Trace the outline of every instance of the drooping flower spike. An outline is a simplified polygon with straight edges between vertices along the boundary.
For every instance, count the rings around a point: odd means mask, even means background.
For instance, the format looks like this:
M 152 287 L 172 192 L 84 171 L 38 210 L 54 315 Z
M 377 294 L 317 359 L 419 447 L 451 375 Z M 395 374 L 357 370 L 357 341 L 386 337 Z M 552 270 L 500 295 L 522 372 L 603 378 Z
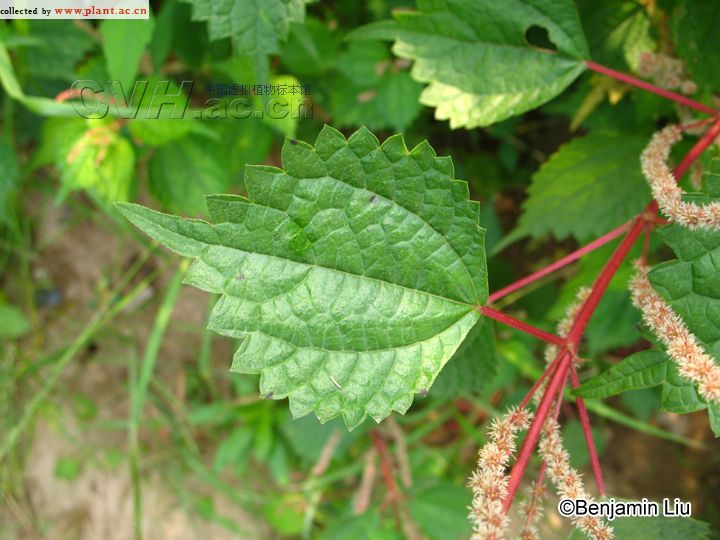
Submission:
M 668 156 L 673 145 L 681 139 L 683 129 L 677 125 L 670 125 L 655 134 L 641 156 L 642 171 L 651 188 L 653 196 L 662 212 L 667 216 L 670 221 L 691 229 L 707 229 L 720 230 L 720 201 L 702 205 L 682 200 L 684 193 L 667 163 Z
M 519 432 L 528 428 L 533 414 L 526 409 L 512 408 L 504 415 L 493 420 L 488 435 L 490 440 L 479 450 L 477 466 L 469 482 L 473 495 L 470 519 L 473 526 L 472 540 L 501 540 L 510 521 L 503 511 L 503 501 L 507 495 L 507 480 L 506 469 L 516 449 L 515 439 Z
M 697 384 L 699 393 L 708 401 L 720 402 L 720 368 L 702 347 L 683 321 L 652 286 L 646 276 L 650 268 L 641 261 L 636 261 L 636 273 L 630 282 L 630 288 L 633 303 L 642 313 L 643 320 L 665 347 L 669 356 L 678 364 L 680 374 Z

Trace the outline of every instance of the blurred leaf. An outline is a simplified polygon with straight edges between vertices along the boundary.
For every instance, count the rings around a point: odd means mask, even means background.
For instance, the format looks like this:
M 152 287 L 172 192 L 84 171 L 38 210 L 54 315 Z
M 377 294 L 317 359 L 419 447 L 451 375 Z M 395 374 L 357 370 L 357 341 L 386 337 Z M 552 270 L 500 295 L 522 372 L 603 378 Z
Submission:
M 15 307 L 0 300 L 0 339 L 17 339 L 28 333 L 31 329 L 30 325 L 22 311 Z
M 152 194 L 167 208 L 173 211 L 196 215 L 203 215 L 207 213 L 204 196 L 226 192 L 230 186 L 230 179 L 224 157 L 216 144 L 204 138 L 196 136 L 187 136 L 179 140 L 159 147 L 149 163 L 148 170 L 149 188 Z M 166 122 L 176 122 L 171 119 Z
M 709 39 L 720 31 L 720 3 L 714 2 L 701 2 L 690 0 L 678 0 L 670 18 L 670 25 L 673 39 L 678 55 L 684 62 L 694 81 L 714 91 L 720 86 L 720 55 L 716 47 L 709 46 Z
M 573 419 L 564 423 L 562 429 L 562 437 L 570 457 L 570 465 L 574 468 L 579 470 L 585 467 L 590 461 L 586 442 L 582 426 L 579 421 Z M 600 456 L 603 453 L 606 445 L 606 438 L 603 430 L 592 426 L 591 429 L 596 448 Z
M 220 442 L 214 456 L 213 465 L 213 470 L 219 473 L 223 471 L 226 466 L 233 466 L 246 461 L 253 439 L 253 434 L 251 430 L 245 427 L 240 427 L 233 430 Z
M 332 434 L 343 426 L 336 420 L 322 424 L 315 418 L 310 416 L 294 419 L 288 415 L 280 426 L 290 447 L 296 455 L 308 463 L 314 463 L 318 460 L 327 441 Z M 343 433 L 343 439 L 335 455 L 339 455 L 350 439 L 348 433 Z
M 262 119 L 268 125 L 282 134 L 286 137 L 290 138 L 294 137 L 298 122 L 300 108 L 303 102 L 303 97 L 300 95 L 281 94 L 269 97 Z M 280 75 L 271 78 L 270 84 L 275 85 L 287 85 L 287 87 L 291 87 L 300 85 L 300 81 L 293 76 L 287 75 Z M 255 102 L 258 108 L 262 107 L 262 100 L 256 97 Z
M 0 224 L 10 225 L 14 222 L 15 204 L 15 199 L 21 180 L 15 149 L 3 139 L 0 142 Z
M 367 511 L 363 515 L 346 517 L 337 521 L 332 522 L 321 536 L 321 540 L 401 540 L 402 536 L 395 529 L 391 521 L 381 520 L 377 511 Z
M 290 25 L 290 33 L 281 55 L 281 63 L 289 69 L 291 73 L 301 76 L 314 76 L 322 74 L 333 68 L 337 60 L 340 37 L 338 32 L 330 29 L 329 24 L 312 17 L 307 17 L 304 24 L 294 23 Z
M 483 231 L 478 225 L 478 204 L 468 200 L 467 184 L 455 179 L 451 159 L 438 157 L 426 142 L 409 151 L 401 136 L 391 137 L 381 145 L 373 134 L 362 128 L 347 139 L 341 133 L 326 126 L 313 146 L 290 140 L 283 147 L 283 169 L 263 166 L 248 167 L 245 180 L 251 202 L 240 197 L 222 196 L 208 198 L 209 212 L 216 224 L 179 218 L 127 203 L 117 207 L 136 226 L 177 253 L 195 259 L 186 282 L 222 296 L 210 315 L 209 327 L 222 334 L 244 338 L 234 357 L 232 372 L 262 373 L 260 394 L 277 399 L 289 397 L 292 414 L 299 417 L 314 411 L 322 422 L 341 415 L 350 428 L 356 427 L 368 416 L 380 421 L 394 411 L 405 413 L 416 392 L 426 391 L 480 317 L 476 307 L 488 299 Z
M 587 46 L 574 3 L 566 0 L 549 3 L 530 0 L 512 2 L 512 8 L 490 0 L 448 0 L 444 2 L 422 2 L 417 12 L 399 10 L 394 13 L 398 26 L 393 52 L 397 55 L 414 61 L 412 75 L 417 81 L 429 83 L 421 97 L 421 103 L 436 108 L 436 119 L 449 120 L 451 128 L 486 126 L 534 108 L 554 97 L 570 85 L 585 68 L 582 60 L 588 58 Z M 546 32 L 550 42 L 543 45 L 557 47 L 558 53 L 550 53 L 530 44 L 526 36 L 531 29 Z
M 277 494 L 264 508 L 264 515 L 271 527 L 279 533 L 283 535 L 298 535 L 303 531 L 304 523 L 304 515 L 307 503 L 303 494 L 297 493 Z
M 599 131 L 571 141 L 560 148 L 534 175 L 518 226 L 511 236 L 516 239 L 529 235 L 537 238 L 551 233 L 558 239 L 563 239 L 571 235 L 580 240 L 598 236 L 619 225 L 638 213 L 650 199 L 649 189 L 641 172 L 638 157 L 647 143 L 646 137 L 617 132 Z
M 710 402 L 708 405 L 708 413 L 710 426 L 716 438 L 720 438 L 720 405 L 714 402 Z
M 418 490 L 408 501 L 407 506 L 413 518 L 429 540 L 457 540 L 467 538 L 470 533 L 470 524 L 467 518 L 467 510 L 471 502 L 471 491 L 465 487 L 443 482 Z
M 94 45 L 89 33 L 83 30 L 72 20 L 55 20 L 51 21 L 32 19 L 28 21 L 29 36 L 35 40 L 33 44 L 20 50 L 27 72 L 34 77 L 60 79 L 64 81 L 73 81 L 77 78 L 75 69 L 77 65 Z
M 126 95 L 132 95 L 132 88 L 140 63 L 141 58 L 153 35 L 154 19 L 104 19 L 100 25 L 100 32 L 103 38 L 103 49 L 107 64 L 109 76 L 114 80 L 119 80 Z
M 495 376 L 497 372 L 498 359 L 495 342 L 495 335 L 492 322 L 488 320 L 477 324 L 471 331 L 448 363 L 437 378 L 430 391 L 431 396 L 447 399 L 458 397 L 464 394 L 480 394 Z
M 595 356 L 600 353 L 635 343 L 638 339 L 637 325 L 640 321 L 640 313 L 632 304 L 629 291 L 608 290 L 600 302 L 586 331 L 588 355 Z
M 420 113 L 421 108 L 418 99 L 423 86 L 416 82 L 391 59 L 386 45 L 379 42 L 351 42 L 347 50 L 338 57 L 338 71 L 343 75 L 332 85 L 330 98 L 331 112 L 335 123 L 342 126 L 353 126 L 364 125 L 372 129 L 380 129 L 391 128 L 397 131 L 404 131 Z
M 81 461 L 75 458 L 63 457 L 56 460 L 54 471 L 54 476 L 59 479 L 69 481 L 74 481 L 79 477 L 82 471 L 82 465 Z

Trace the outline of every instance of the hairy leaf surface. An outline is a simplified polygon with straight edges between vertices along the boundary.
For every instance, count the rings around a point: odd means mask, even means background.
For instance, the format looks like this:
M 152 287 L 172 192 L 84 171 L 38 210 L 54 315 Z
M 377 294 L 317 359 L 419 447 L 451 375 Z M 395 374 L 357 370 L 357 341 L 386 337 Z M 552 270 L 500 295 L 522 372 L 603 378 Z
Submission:
M 199 288 L 222 295 L 211 314 L 208 327 L 222 334 L 244 339 L 233 360 L 232 371 L 261 374 L 261 394 L 276 399 L 288 397 L 295 417 L 314 411 L 322 422 L 341 414 L 349 427 L 357 426 L 368 415 L 379 421 L 393 411 L 405 412 L 416 392 L 424 393 L 481 317 L 475 308 L 488 298 L 483 229 L 478 226 L 478 204 L 468 200 L 468 184 L 454 179 L 451 159 L 437 156 L 426 142 L 408 151 L 401 136 L 392 136 L 381 145 L 371 132 L 362 128 L 348 138 L 326 126 L 313 146 L 297 141 L 286 142 L 282 153 L 283 169 L 266 166 L 247 167 L 245 178 L 249 199 L 224 194 L 207 198 L 213 224 L 166 215 L 132 204 L 118 206 L 124 215 L 145 232 L 179 254 L 196 259 L 185 281 Z
M 649 189 L 642 175 L 638 158 L 647 141 L 646 137 L 608 131 L 595 131 L 581 138 L 574 139 L 560 148 L 540 169 L 534 176 L 518 227 L 512 234 L 512 240 L 528 235 L 538 237 L 551 233 L 559 240 L 572 235 L 583 241 L 598 236 L 636 215 L 650 199 Z

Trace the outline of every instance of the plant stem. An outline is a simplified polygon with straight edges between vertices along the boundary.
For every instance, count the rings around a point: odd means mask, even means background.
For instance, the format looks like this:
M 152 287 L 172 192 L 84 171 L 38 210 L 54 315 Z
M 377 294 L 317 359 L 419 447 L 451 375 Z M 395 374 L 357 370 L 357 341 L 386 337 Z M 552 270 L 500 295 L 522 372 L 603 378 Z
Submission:
M 617 80 L 656 94 L 685 106 L 713 116 L 718 115 L 719 111 L 702 103 L 697 102 L 686 96 L 670 91 L 629 75 L 606 67 L 591 61 L 587 61 L 586 65 L 588 69 L 611 77 Z
M 597 450 L 592 433 L 588 413 L 583 399 L 579 397 L 575 397 L 579 417 L 585 438 L 592 467 L 596 482 L 597 488 L 601 497 L 606 494 L 606 490 Z M 579 380 L 574 365 L 570 370 L 570 380 L 573 388 L 579 387 Z
M 635 220 L 631 228 L 603 268 L 593 284 L 590 294 L 580 309 L 567 337 L 568 344 L 576 351 L 578 347 L 580 338 L 583 334 L 595 310 L 615 273 L 644 229 L 645 225 L 644 219 L 640 217 Z
M 718 119 L 688 152 L 678 166 L 674 170 L 674 174 L 677 179 L 683 176 L 688 169 L 715 140 L 720 134 L 720 119 Z
M 517 458 L 516 462 L 511 471 L 508 486 L 508 493 L 503 503 L 503 511 L 507 514 L 521 481 L 535 447 L 538 439 L 555 397 L 562 395 L 562 383 L 566 378 L 569 365 L 572 359 L 572 352 L 565 347 L 558 355 L 559 363 L 549 382 L 526 436 Z
M 488 317 L 540 339 L 548 343 L 561 346 L 565 345 L 565 340 L 559 336 L 546 332 L 523 321 L 486 306 L 477 306 L 479 312 Z
M 603 235 L 597 239 L 541 269 L 491 294 L 488 299 L 488 304 L 493 303 L 513 292 L 526 286 L 544 277 L 549 274 L 562 268 L 581 258 L 585 255 L 599 248 L 620 236 L 630 228 L 632 222 L 628 222 Z

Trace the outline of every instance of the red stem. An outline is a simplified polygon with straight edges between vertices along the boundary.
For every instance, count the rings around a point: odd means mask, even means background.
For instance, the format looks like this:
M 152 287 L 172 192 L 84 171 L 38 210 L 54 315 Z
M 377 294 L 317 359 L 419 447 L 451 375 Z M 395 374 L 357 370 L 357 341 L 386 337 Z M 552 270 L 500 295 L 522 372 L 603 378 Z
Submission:
M 479 312 L 488 317 L 540 339 L 548 343 L 561 346 L 565 346 L 565 340 L 559 336 L 549 333 L 518 319 L 487 306 L 477 306 Z
M 627 222 L 586 245 L 543 268 L 491 294 L 488 299 L 489 304 L 494 302 L 542 278 L 551 273 L 568 265 L 620 236 L 629 229 L 631 222 Z
M 580 340 L 591 317 L 613 277 L 635 242 L 644 229 L 645 225 L 645 220 L 641 217 L 634 221 L 631 228 L 603 268 L 593 284 L 590 294 L 580 309 L 567 337 L 568 344 L 576 351 Z
M 531 424 L 517 458 L 516 462 L 511 471 L 509 479 L 507 496 L 503 502 L 503 511 L 506 515 L 518 489 L 527 466 L 555 397 L 562 392 L 562 383 L 566 378 L 569 365 L 572 359 L 572 354 L 568 349 L 564 349 L 558 354 L 560 358 L 558 366 L 551 378 Z
M 606 490 L 601 467 L 590 424 L 589 416 L 583 399 L 579 397 L 575 397 L 579 417 L 583 430 L 593 471 L 595 477 L 597 488 L 601 497 L 606 494 Z M 571 383 L 573 388 L 579 387 L 579 380 L 574 366 L 572 366 L 570 372 Z
M 547 366 L 545 370 L 540 377 L 533 386 L 528 392 L 519 406 L 519 409 L 524 409 L 528 404 L 530 400 L 542 383 L 548 376 L 554 372 L 560 360 L 560 355 L 557 355 L 553 361 Z
M 719 111 L 702 103 L 693 100 L 683 95 L 664 89 L 642 80 L 604 66 L 588 60 L 585 65 L 591 70 L 611 77 L 622 82 L 629 84 L 664 97 L 685 106 L 707 114 L 715 116 Z
M 674 170 L 674 174 L 676 178 L 682 177 L 692 164 L 693 162 L 697 160 L 707 147 L 711 145 L 720 134 L 720 120 L 717 120 L 699 140 L 685 156 L 678 166 Z

